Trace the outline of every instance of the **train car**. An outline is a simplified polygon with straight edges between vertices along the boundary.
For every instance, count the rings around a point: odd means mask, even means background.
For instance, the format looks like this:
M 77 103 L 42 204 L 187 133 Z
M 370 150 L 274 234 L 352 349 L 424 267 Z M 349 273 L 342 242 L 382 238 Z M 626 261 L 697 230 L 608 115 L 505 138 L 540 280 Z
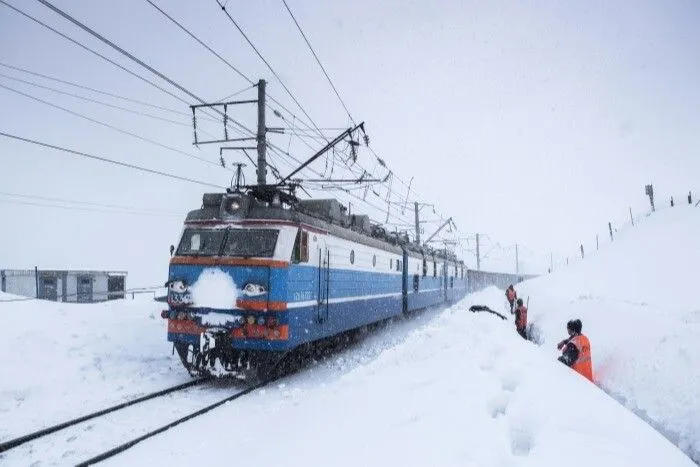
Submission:
M 411 311 L 458 300 L 467 293 L 467 277 L 464 264 L 448 252 L 431 250 L 409 242 L 407 235 L 388 234 L 380 226 L 371 224 L 368 216 L 346 214 L 346 209 L 336 200 L 297 200 L 282 192 L 249 189 L 204 195 L 201 208 L 188 213 L 180 241 L 170 261 L 168 283 L 168 309 L 162 313 L 168 321 L 168 336 L 184 365 L 192 375 L 231 375 L 245 379 L 264 373 L 294 348 Z

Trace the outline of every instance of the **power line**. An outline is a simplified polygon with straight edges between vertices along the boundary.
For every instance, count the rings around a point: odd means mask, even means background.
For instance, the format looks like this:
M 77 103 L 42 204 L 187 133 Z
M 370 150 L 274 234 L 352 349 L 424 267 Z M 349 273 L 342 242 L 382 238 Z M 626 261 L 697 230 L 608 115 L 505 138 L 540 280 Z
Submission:
M 313 48 L 310 43 L 310 42 L 301 27 L 288 5 L 286 0 L 282 0 L 283 3 L 290 15 L 298 29 L 325 76 L 332 88 L 342 105 L 351 121 L 354 126 L 355 122 L 351 115 L 350 111 L 341 97 L 338 91 Z
M 128 58 L 130 59 L 176 88 L 194 99 L 200 103 L 205 104 L 204 100 L 173 80 L 122 48 L 65 12 L 56 7 L 46 0 L 37 0 L 41 3 L 53 11 L 82 29 Z M 235 124 L 244 127 L 239 122 L 229 117 L 228 119 Z M 219 114 L 223 115 L 223 112 L 217 111 Z
M 149 4 L 184 32 L 207 50 L 249 83 L 255 86 L 258 83 L 255 83 L 247 76 L 217 52 L 210 46 L 200 39 L 192 32 L 166 12 L 155 4 L 150 0 L 146 0 Z M 276 99 L 268 93 L 265 93 L 267 97 L 285 111 L 291 115 L 294 119 L 298 119 L 294 114 Z M 306 127 L 311 130 L 311 126 L 304 121 L 299 119 Z M 266 107 L 274 111 L 272 112 L 277 112 L 270 104 L 266 104 Z
M 0 73 L 0 77 L 2 77 L 29 85 L 72 97 L 123 111 L 170 123 L 181 126 L 189 127 L 191 124 L 176 121 L 146 113 L 123 107 L 98 100 L 82 96 L 54 88 L 11 76 Z
M 89 52 L 97 56 L 119 68 L 133 76 L 149 84 L 159 90 L 167 94 L 184 103 L 188 104 L 188 102 L 175 94 L 159 86 L 155 83 L 140 75 L 132 71 L 120 64 L 100 53 L 84 45 L 43 22 L 11 5 L 4 0 L 0 0 L 0 3 L 10 8 L 20 14 L 46 28 L 67 40 Z
M 146 0 L 149 4 L 163 15 L 172 22 L 193 39 L 226 64 L 240 76 L 250 84 L 253 85 L 256 84 L 242 72 L 224 58 L 196 36 L 176 20 L 172 17 L 150 0 Z
M 66 148 L 11 134 L 0 131 L 0 136 L 4 136 L 16 140 L 69 153 L 75 155 L 116 165 L 166 177 L 179 180 L 220 189 L 225 189 L 226 187 L 214 184 L 172 174 L 164 172 L 114 160 Z
M 175 212 L 156 209 L 144 209 L 131 206 L 126 206 L 110 204 L 96 203 L 92 202 L 59 198 L 13 193 L 0 191 L 0 196 L 3 196 L 32 199 L 44 201 L 56 202 L 99 207 L 113 209 L 120 209 L 134 211 L 140 211 L 144 213 L 161 214 L 171 216 L 175 215 L 177 216 L 181 216 L 181 214 Z
M 116 50 L 166 81 L 188 95 L 194 98 L 201 103 L 205 101 L 174 81 L 156 70 L 144 62 L 118 46 L 90 28 L 66 13 L 57 8 L 45 0 L 38 0 L 43 4 L 55 12 Z M 278 80 L 283 87 L 318 131 L 318 127 L 278 75 L 253 44 L 220 2 L 217 0 L 218 4 L 236 27 Z M 253 132 L 235 120 L 231 119 L 232 122 L 252 134 Z M 68 37 L 49 27 L 49 28 L 66 38 Z M 68 39 L 84 48 L 85 47 L 69 38 Z M 115 63 L 103 56 L 102 57 L 113 63 Z M 361 200 L 365 202 L 369 204 L 366 200 Z M 169 95 L 173 94 L 166 91 Z M 4 0 L 0 0 L 4 4 Z M 120 68 L 126 69 L 120 66 Z M 41 24 L 48 27 L 42 23 Z
M 172 151 L 201 161 L 214 166 L 219 167 L 219 164 L 189 153 L 187 153 L 176 148 L 169 146 L 120 128 L 66 108 L 7 86 L 0 83 L 0 87 L 44 104 L 54 108 L 62 110 L 73 115 L 103 126 L 123 134 L 131 136 L 142 141 L 144 141 Z
M 258 56 L 268 68 L 292 99 L 312 124 L 317 128 L 316 124 L 296 98 L 269 63 L 262 55 L 238 24 L 228 12 L 226 9 L 225 5 L 221 4 L 220 0 L 215 0 L 225 14 L 253 49 Z M 47 0 L 38 0 L 43 3 Z
M 114 213 L 146 216 L 159 217 L 177 217 L 182 218 L 182 214 L 168 214 L 122 210 L 107 210 L 95 208 L 75 206 L 67 206 L 34 202 L 17 200 L 0 199 L 0 203 L 4 203 L 22 205 L 53 208 L 68 210 L 85 211 L 91 212 L 108 213 L 114 214 Z
M 142 101 L 93 88 L 73 82 L 67 81 L 44 74 L 0 62 L 0 66 L 6 67 L 18 71 L 57 82 L 82 89 L 97 93 L 119 99 L 165 111 L 187 117 L 190 117 L 190 113 L 180 111 Z

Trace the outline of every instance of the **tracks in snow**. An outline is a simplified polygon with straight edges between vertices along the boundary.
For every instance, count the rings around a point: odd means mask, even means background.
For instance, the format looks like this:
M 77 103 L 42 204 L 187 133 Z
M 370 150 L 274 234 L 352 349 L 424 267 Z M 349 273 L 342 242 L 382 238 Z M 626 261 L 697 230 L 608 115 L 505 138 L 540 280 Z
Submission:
M 0 463 L 11 465 L 91 465 L 118 454 L 140 442 L 179 424 L 201 415 L 270 383 L 277 378 L 250 385 L 231 394 L 228 388 L 218 388 L 212 379 L 203 378 L 156 392 L 19 437 L 0 444 Z M 201 386 L 208 381 L 213 382 L 212 386 Z M 221 397 L 222 392 L 228 393 L 225 398 Z

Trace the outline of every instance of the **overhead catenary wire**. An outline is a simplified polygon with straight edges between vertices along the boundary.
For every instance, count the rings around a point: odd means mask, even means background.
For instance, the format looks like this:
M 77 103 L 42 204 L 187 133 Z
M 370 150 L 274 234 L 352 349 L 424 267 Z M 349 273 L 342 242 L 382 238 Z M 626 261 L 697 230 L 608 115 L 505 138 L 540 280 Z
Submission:
M 158 76 L 188 95 L 198 100 L 199 102 L 204 103 L 202 99 L 197 96 L 145 63 L 119 47 L 115 44 L 97 33 L 74 18 L 55 7 L 45 0 L 38 0 L 43 4 L 97 38 Z M 148 82 L 170 95 L 184 102 L 186 102 L 174 94 L 160 87 L 102 55 L 86 47 L 74 40 L 45 24 L 7 4 L 4 0 L 0 0 L 1 3 L 9 6 L 24 15 L 55 32 L 70 41 L 95 54 L 144 81 Z M 253 135 L 253 132 L 244 126 L 234 120 L 233 122 Z M 262 56 L 244 34 L 249 43 L 259 55 L 261 59 L 266 62 Z M 226 12 L 230 20 L 235 24 L 233 18 Z M 356 198 L 369 205 L 364 199 L 358 197 Z M 291 97 L 299 104 L 294 95 L 290 93 Z M 281 80 L 280 81 L 285 90 L 289 91 Z M 306 116 L 311 120 L 310 116 L 305 112 Z M 312 121 L 315 127 L 319 127 Z M 271 71 L 275 71 L 270 67 Z M 375 207 L 375 209 L 382 210 Z M 219 2 L 219 6 L 222 6 Z M 304 109 L 300 106 L 303 111 Z
M 187 117 L 191 117 L 190 113 L 162 106 L 123 96 L 113 93 L 61 79 L 41 73 L 33 71 L 23 68 L 0 62 L 0 66 L 2 66 L 10 69 L 46 79 L 81 89 L 115 98 L 172 113 Z
M 0 84 L 0 88 L 3 88 L 54 108 L 59 109 L 77 117 L 81 118 L 100 125 L 118 132 L 169 150 L 185 156 L 190 157 L 214 166 L 221 167 L 217 163 L 189 153 L 185 152 L 173 147 L 163 144 L 151 139 L 117 127 L 61 106 L 2 84 Z
M 112 209 L 121 209 L 127 211 L 138 211 L 144 213 L 150 213 L 156 215 L 181 216 L 181 213 L 159 209 L 139 208 L 132 206 L 126 206 L 113 204 L 97 203 L 89 201 L 52 197 L 15 193 L 0 191 L 0 196 L 4 196 L 14 198 L 21 198 L 58 203 L 64 203 L 85 206 Z
M 9 200 L 0 198 L 0 203 L 12 204 L 60 209 L 66 210 L 83 211 L 94 213 L 124 214 L 154 217 L 164 217 L 183 218 L 182 214 L 169 214 L 149 212 L 144 211 L 142 212 L 134 210 L 125 210 L 110 209 L 110 210 L 80 206 L 70 206 L 55 204 L 51 204 L 19 200 Z
M 283 4 L 290 15 L 311 52 L 322 71 L 342 105 L 346 112 L 349 118 L 353 125 L 355 125 L 355 121 L 352 116 L 347 106 L 341 97 L 337 89 L 320 60 L 318 56 L 312 46 L 310 42 L 290 8 L 287 3 L 286 0 L 282 0 Z
M 242 29 L 229 13 L 226 9 L 226 6 L 222 4 L 220 0 L 215 0 L 217 4 L 221 7 L 221 9 L 244 38 L 270 71 L 290 97 L 312 124 L 317 128 L 317 126 L 308 113 L 294 95 L 289 89 L 281 78 L 248 37 Z M 44 2 L 47 0 L 38 0 Z
M 226 189 L 223 186 L 186 177 L 184 177 L 157 170 L 143 167 L 83 152 L 39 141 L 0 131 L 0 135 L 12 139 L 68 153 L 78 156 L 87 158 L 119 166 L 166 177 L 178 180 L 216 188 L 221 189 Z
M 250 84 L 254 86 L 257 84 L 250 78 L 242 72 L 229 61 L 198 37 L 181 23 L 166 12 L 150 0 L 146 0 L 148 3 L 190 37 L 198 43 Z M 299 119 L 294 114 L 270 94 L 266 92 L 266 96 L 286 112 L 296 119 Z M 302 120 L 301 120 L 307 128 L 311 129 L 311 126 Z M 267 102 L 266 107 L 274 110 L 271 105 Z
M 165 118 L 139 111 L 112 104 L 106 102 L 64 91 L 51 87 L 7 75 L 0 73 L 0 77 L 23 83 L 28 85 L 47 90 L 60 94 L 79 99 L 89 102 L 138 115 L 181 126 L 189 127 L 191 124 Z
M 190 37 L 205 48 L 220 60 L 231 68 L 244 79 L 252 84 L 254 82 L 234 66 L 220 54 L 200 39 L 193 33 L 161 8 L 156 5 L 150 0 L 145 0 L 164 16 L 176 25 Z M 268 67 L 295 102 L 299 106 L 315 127 L 315 131 L 323 138 L 327 140 L 316 124 L 296 99 L 296 98 L 282 81 L 275 71 L 232 17 L 225 11 L 225 6 L 219 3 L 219 5 L 253 49 L 258 55 L 258 56 Z M 292 113 L 278 102 L 271 96 L 267 94 L 273 102 L 275 102 L 287 112 L 297 119 Z M 311 127 L 302 120 L 299 119 L 310 131 Z M 281 152 L 289 155 L 288 152 L 282 151 Z M 252 135 L 252 131 L 248 130 Z M 361 169 L 366 172 L 366 169 Z
M 149 71 L 190 97 L 202 104 L 206 104 L 205 100 L 192 92 L 132 54 L 105 37 L 95 31 L 69 14 L 58 8 L 46 0 L 37 0 L 42 4 L 64 18 L 120 53 Z M 243 125 L 229 117 L 228 120 L 237 125 L 243 127 Z M 216 112 L 223 115 L 223 113 L 215 109 Z
M 0 0 L 0 4 L 4 5 L 9 8 L 55 33 L 74 44 L 108 62 L 124 71 L 142 81 L 150 85 L 164 93 L 186 104 L 188 102 L 181 97 L 169 91 L 150 80 L 138 74 L 100 53 L 88 47 L 74 39 L 64 34 L 52 27 L 23 11 L 8 3 L 4 0 Z

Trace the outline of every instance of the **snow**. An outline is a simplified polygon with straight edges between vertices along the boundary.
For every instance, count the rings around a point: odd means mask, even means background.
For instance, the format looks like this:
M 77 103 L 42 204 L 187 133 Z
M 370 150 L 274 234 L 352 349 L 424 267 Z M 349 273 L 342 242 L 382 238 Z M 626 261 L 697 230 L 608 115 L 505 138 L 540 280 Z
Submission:
M 358 364 L 343 373 L 332 376 L 324 365 L 211 413 L 140 445 L 105 464 L 161 463 L 171 465 L 186 465 L 201 459 L 203 449 L 207 449 L 207 461 L 222 463 L 234 452 L 239 465 L 281 465 L 296 466 L 329 464 L 339 466 L 374 465 L 506 466 L 521 465 L 692 465 L 691 461 L 655 431 L 587 381 L 552 359 L 543 358 L 541 349 L 515 335 L 511 324 L 484 313 L 474 314 L 467 310 L 473 302 L 499 306 L 502 291 L 492 288 L 455 305 L 410 334 L 405 341 L 381 350 L 375 359 Z M 365 348 L 354 349 L 344 360 L 358 361 Z M 228 446 L 225 450 L 210 449 L 214 446 Z
M 0 382 L 0 439 L 4 440 L 114 404 L 144 393 L 188 381 L 189 377 L 181 370 L 179 360 L 171 355 L 171 345 L 165 341 L 166 323 L 159 316 L 163 305 L 149 300 L 116 300 L 97 304 L 80 304 L 56 303 L 34 300 L 5 303 L 0 302 L 3 324 L 0 328 L 0 368 L 4 369 Z M 0 300 L 17 298 L 7 294 L 0 294 Z
M 541 466 L 642 465 L 693 466 L 699 435 L 700 310 L 693 302 L 693 267 L 700 259 L 692 234 L 700 227 L 700 210 L 679 209 L 653 215 L 638 227 L 619 233 L 613 244 L 564 270 L 518 285 L 519 296 L 530 297 L 530 319 L 541 337 L 541 346 L 523 340 L 515 333 L 513 323 L 486 313 L 470 313 L 471 304 L 482 304 L 507 314 L 503 291 L 492 287 L 447 308 L 430 310 L 386 325 L 365 335 L 358 343 L 304 370 L 148 440 L 105 462 L 109 465 L 186 465 L 203 460 L 220 465 L 233 459 L 240 465 L 339 465 Z M 89 305 L 50 303 L 33 300 L 0 304 L 4 325 L 0 330 L 1 360 L 6 377 L 0 380 L 0 441 L 189 379 L 165 339 L 165 322 L 158 317 L 162 305 L 143 300 L 125 300 Z M 33 446 L 18 448 L 0 456 L 0 463 L 10 465 L 72 465 L 235 391 L 232 386 L 192 391 L 142 406 L 108 420 L 107 427 L 86 428 L 55 435 Z M 573 317 L 581 318 L 590 341 L 598 388 L 557 361 L 556 342 L 565 336 L 564 323 Z M 216 281 L 226 282 L 212 269 L 203 283 L 202 293 Z M 229 277 L 227 293 L 236 290 Z
M 519 287 L 520 296 L 530 296 L 529 318 L 544 340 L 545 349 L 553 350 L 553 344 L 565 336 L 565 324 L 570 318 L 582 319 L 584 334 L 590 337 L 596 381 L 604 390 L 659 430 L 693 459 L 700 464 L 700 338 L 700 306 L 697 300 L 697 280 L 696 265 L 700 263 L 700 246 L 697 235 L 700 230 L 700 209 L 683 205 L 653 214 L 635 227 L 618 233 L 613 244 L 570 267 L 525 283 Z
M 206 268 L 202 272 L 196 282 L 189 288 L 193 302 L 196 307 L 220 309 L 229 309 L 234 308 L 238 294 L 236 285 L 230 275 L 218 268 Z

